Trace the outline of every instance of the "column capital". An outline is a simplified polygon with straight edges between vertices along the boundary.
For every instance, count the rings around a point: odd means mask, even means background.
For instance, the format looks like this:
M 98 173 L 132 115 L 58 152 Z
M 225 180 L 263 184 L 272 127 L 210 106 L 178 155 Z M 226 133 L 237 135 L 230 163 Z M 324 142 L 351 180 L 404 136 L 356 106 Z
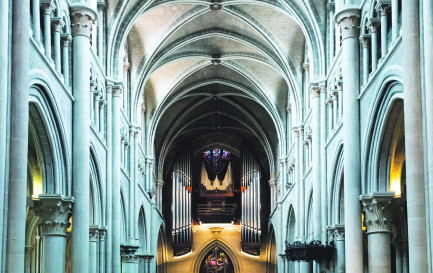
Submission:
M 331 11 L 334 12 L 335 10 L 335 2 L 328 2 L 326 6 L 327 9 L 330 13 Z
M 31 208 L 35 213 L 35 214 L 41 218 L 41 224 L 40 222 L 41 232 L 42 236 L 48 235 L 55 236 L 66 236 L 67 229 L 70 224 L 69 219 L 72 214 L 72 206 L 74 202 L 74 197 L 66 197 L 62 195 L 52 194 L 40 194 L 37 198 L 33 198 L 30 203 L 32 203 Z
M 101 0 L 98 0 L 97 3 L 97 8 L 100 9 L 104 9 L 106 8 L 106 4 L 105 1 Z
M 275 179 L 271 179 L 272 180 L 268 180 L 270 181 L 268 182 L 270 187 L 272 188 L 276 188 L 275 187 L 277 183 L 277 180 Z
M 367 34 L 361 34 L 359 40 L 360 40 L 360 44 L 361 44 L 363 48 L 368 48 L 369 43 L 368 45 L 368 43 L 371 38 L 371 35 Z
M 61 40 L 63 44 L 63 47 L 69 47 L 70 45 L 71 40 L 72 42 L 72 36 L 70 34 L 66 33 L 62 33 L 61 36 Z
M 55 0 L 40 0 L 40 4 L 44 12 L 44 15 L 50 15 L 52 11 L 54 11 L 56 9 L 56 5 L 54 1 Z
M 369 18 L 368 23 L 367 21 L 367 26 L 370 30 L 372 33 L 376 33 L 377 31 L 377 29 L 380 24 L 380 19 L 378 18 Z
M 327 104 L 329 108 L 333 108 L 333 98 L 332 97 L 328 97 L 327 101 L 326 99 L 326 104 Z
M 309 71 L 310 65 L 308 62 L 304 62 L 306 63 L 303 63 L 303 69 L 307 71 Z
M 318 82 L 318 85 L 320 89 L 321 94 L 322 93 L 326 93 L 327 91 L 327 81 L 325 80 L 321 80 L 323 81 Z
M 360 16 L 360 9 L 357 7 L 347 7 L 338 12 L 334 17 L 337 24 L 338 23 L 339 24 L 342 32 L 342 40 L 346 39 L 347 38 L 358 38 L 359 34 Z
M 363 210 L 365 218 L 365 222 L 367 227 L 367 233 L 391 232 L 390 222 L 392 218 L 391 213 L 392 208 L 391 203 L 394 197 L 394 192 L 372 192 L 374 193 L 361 195 L 360 198 L 363 206 Z
M 130 131 L 130 136 L 133 136 L 134 138 L 138 138 L 140 134 L 141 130 L 140 127 L 132 125 L 131 124 L 129 129 Z
M 391 1 L 389 0 L 378 0 L 375 7 L 378 12 L 380 12 L 381 16 L 385 16 L 389 11 L 391 6 Z
M 113 86 L 112 84 L 112 90 L 111 88 L 112 94 L 113 97 L 117 97 L 121 98 L 123 93 L 123 84 L 119 82 L 116 82 L 116 84 L 115 82 Z
M 106 237 L 107 231 L 108 228 L 105 226 L 100 226 L 99 229 L 99 241 L 105 241 Z
M 78 36 L 76 35 L 84 36 L 90 38 L 91 33 L 92 31 L 92 27 L 97 17 L 97 13 L 92 9 L 86 5 L 78 4 L 71 4 L 70 11 L 71 9 L 71 28 L 72 36 Z
M 136 261 L 136 255 L 135 255 L 137 251 L 140 247 L 137 245 L 121 245 L 121 257 L 122 263 L 135 263 Z
M 310 93 L 312 97 L 313 98 L 320 97 L 320 88 L 318 84 L 316 83 L 312 83 L 310 86 Z
M 345 239 L 345 229 L 344 225 L 340 224 L 334 224 L 336 225 L 329 226 L 327 227 L 328 233 L 329 236 L 333 238 L 331 239 L 334 241 L 344 241 Z
M 97 242 L 99 239 L 99 226 L 90 226 L 89 229 L 89 240 L 92 242 Z
M 55 33 L 56 32 L 60 32 L 61 29 L 65 24 L 64 20 L 60 17 L 53 17 L 55 18 L 51 18 L 52 26 L 52 27 Z

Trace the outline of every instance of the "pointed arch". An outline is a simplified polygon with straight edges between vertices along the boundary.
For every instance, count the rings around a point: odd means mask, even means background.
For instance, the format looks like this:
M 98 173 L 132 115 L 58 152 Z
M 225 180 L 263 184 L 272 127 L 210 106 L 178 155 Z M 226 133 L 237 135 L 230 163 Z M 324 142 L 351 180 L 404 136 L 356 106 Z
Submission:
M 196 255 L 195 260 L 192 264 L 191 268 L 191 272 L 199 272 L 199 271 L 201 264 L 205 257 L 213 248 L 218 247 L 222 249 L 229 257 L 232 262 L 234 268 L 234 272 L 237 273 L 244 272 L 242 271 L 241 270 L 241 266 L 235 254 L 231 249 L 223 240 L 219 239 L 215 239 L 210 242 L 203 247 L 202 248 L 202 249 L 198 251 L 199 253 L 200 254 Z

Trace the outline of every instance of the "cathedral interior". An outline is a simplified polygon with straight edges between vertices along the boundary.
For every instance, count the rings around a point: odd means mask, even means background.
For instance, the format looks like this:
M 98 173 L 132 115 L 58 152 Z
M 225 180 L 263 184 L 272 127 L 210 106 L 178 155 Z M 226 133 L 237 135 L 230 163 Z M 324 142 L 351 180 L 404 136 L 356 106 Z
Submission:
M 433 25 L 433 0 L 0 0 L 0 272 L 11 273 L 407 273 L 433 273 Z

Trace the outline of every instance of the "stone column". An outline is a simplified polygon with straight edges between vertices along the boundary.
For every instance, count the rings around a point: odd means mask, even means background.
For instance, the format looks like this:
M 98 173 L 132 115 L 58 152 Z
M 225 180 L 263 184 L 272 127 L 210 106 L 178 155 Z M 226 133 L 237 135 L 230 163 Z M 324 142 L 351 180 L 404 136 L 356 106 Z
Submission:
M 106 84 L 107 106 L 107 150 L 110 152 L 107 152 L 107 158 L 106 189 L 106 212 L 107 210 L 106 221 L 107 230 L 106 237 L 106 258 L 107 264 L 106 269 L 106 273 L 112 273 L 112 249 L 113 251 L 112 242 L 112 213 L 109 212 L 113 209 L 112 200 L 112 189 L 113 191 L 112 182 L 112 176 L 113 172 L 112 167 L 112 129 L 112 92 L 114 84 L 112 81 L 107 80 Z
M 60 75 L 61 71 L 61 39 L 60 34 L 62 26 L 63 28 L 64 23 L 62 18 L 58 17 L 59 18 L 55 18 L 51 19 L 54 33 L 54 60 L 56 72 L 57 71 Z
M 383 58 L 387 56 L 388 50 L 388 13 L 390 6 L 389 8 L 390 3 L 389 0 L 379 0 L 378 3 L 377 8 L 380 14 L 381 18 L 381 57 Z
M 33 25 L 32 29 L 33 33 L 33 37 L 39 46 L 40 42 L 40 24 L 41 26 L 40 17 L 40 1 L 38 0 L 34 0 L 30 3 L 32 4 L 32 9 Z
M 322 225 L 321 220 L 321 184 L 320 143 L 320 90 L 319 86 L 316 84 L 312 86 L 310 91 L 311 97 L 311 103 L 312 111 L 311 120 L 312 140 L 312 144 L 310 149 L 312 149 L 312 161 L 313 171 L 312 175 L 313 185 L 313 229 L 314 235 L 311 237 L 314 238 L 320 234 Z
M 424 30 L 424 71 L 425 75 L 424 77 L 425 83 L 424 87 L 426 91 L 424 91 L 426 103 L 425 102 L 426 136 L 427 140 L 433 139 L 433 52 L 428 49 L 433 47 L 433 5 L 432 1 L 424 1 L 423 4 L 424 24 L 423 22 Z M 433 144 L 431 141 L 427 141 L 427 157 L 428 162 L 427 166 L 429 195 L 429 206 L 430 214 L 433 210 Z M 430 244 L 433 244 L 433 217 L 429 217 L 430 231 Z M 431 261 L 433 261 L 433 251 L 430 251 Z
M 365 222 L 367 227 L 368 241 L 368 269 L 370 273 L 387 273 L 391 272 L 391 248 L 390 239 L 391 229 L 390 225 L 391 217 L 390 213 L 391 211 L 391 202 L 394 197 L 394 192 L 375 192 L 368 195 L 361 195 L 360 198 L 362 201 L 365 218 Z
M 99 107 L 100 103 L 99 103 L 101 95 L 102 94 L 99 89 L 101 87 L 97 86 L 95 90 L 94 97 L 94 123 L 96 131 L 99 131 L 99 115 L 100 111 Z
M 330 59 L 330 63 L 332 63 L 334 59 L 335 53 L 335 25 L 333 21 L 335 10 L 335 3 L 333 2 L 328 1 L 327 5 L 327 9 L 329 14 L 330 21 L 329 22 L 329 45 Z
M 70 34 L 61 34 L 62 46 L 62 71 L 63 75 L 64 83 L 68 88 L 70 84 L 69 73 L 69 53 L 70 43 L 72 40 L 72 38 Z
M 121 200 L 120 195 L 121 163 L 120 159 L 121 149 L 121 120 L 120 118 L 121 114 L 120 110 L 122 102 L 122 95 L 123 89 L 121 83 L 117 83 L 113 86 L 112 95 L 112 166 L 112 272 L 116 273 L 121 271 L 120 256 L 120 245 L 121 241 L 120 234 L 121 209 L 120 204 Z
M 147 167 L 146 174 L 146 190 L 149 195 L 152 191 L 153 175 L 152 167 L 153 165 L 154 159 L 150 158 L 146 158 L 146 169 Z
M 105 259 L 106 254 L 105 251 L 106 247 L 105 242 L 106 237 L 107 227 L 99 227 L 99 273 L 105 273 L 106 264 Z
M 380 21 L 376 18 L 370 18 L 368 24 L 367 24 L 370 29 L 371 35 L 371 45 L 372 65 L 372 72 L 375 72 L 377 68 L 378 61 L 378 57 L 377 32 L 377 28 L 379 24 Z
M 138 146 L 137 141 L 139 129 L 133 125 L 129 129 L 129 142 L 131 143 L 129 157 L 130 157 L 129 164 L 130 173 L 129 194 L 129 223 L 131 223 L 129 226 L 129 243 L 135 243 L 135 226 L 137 225 L 135 209 L 136 208 L 135 197 L 136 192 L 135 190 L 135 186 L 137 182 L 136 172 L 137 164 L 137 150 Z
M 99 227 L 97 226 L 90 226 L 89 233 L 89 273 L 97 273 L 97 269 L 98 257 L 97 252 L 98 248 L 99 234 Z
M 139 246 L 137 245 L 122 245 L 121 247 L 122 267 L 122 273 L 136 273 L 138 272 L 137 261 L 135 255 L 135 254 L 139 248 Z
M 339 110 L 338 99 L 338 92 L 337 90 L 333 90 L 331 95 L 333 106 L 333 116 L 334 128 L 338 125 L 339 121 L 340 118 L 338 114 Z M 341 105 L 340 106 L 341 108 Z
M 343 107 L 344 111 L 343 122 L 344 162 L 344 170 L 351 170 L 344 173 L 345 188 L 344 186 L 345 232 L 347 234 L 346 245 L 346 271 L 353 273 L 363 273 L 363 262 L 361 210 L 361 205 L 358 199 L 361 193 L 360 138 L 360 123 L 358 95 L 359 95 L 359 22 L 360 12 L 358 8 L 349 7 L 345 6 L 336 16 L 336 21 L 339 23 L 342 30 L 342 67 L 343 87 L 346 91 L 343 98 Z
M 427 253 L 426 218 L 425 204 L 424 171 L 424 160 L 422 112 L 423 107 L 421 89 L 420 56 L 419 1 L 415 0 L 413 1 L 402 1 L 402 8 L 403 12 L 402 19 L 404 32 L 402 38 L 403 65 L 404 69 L 403 77 L 404 93 L 404 115 L 405 137 L 405 148 L 406 158 L 411 158 L 406 163 L 407 195 L 407 212 L 409 252 L 409 272 L 427 272 Z
M 45 56 L 49 59 L 47 60 L 52 60 L 51 49 L 51 12 L 56 8 L 55 4 L 53 0 L 41 0 L 41 5 L 44 12 L 44 44 Z
M 72 205 L 75 200 L 71 197 L 65 197 L 61 195 L 40 194 L 38 198 L 33 199 L 33 204 L 31 208 L 41 220 L 40 224 L 42 241 L 42 261 L 41 272 L 48 273 L 53 273 L 64 272 L 65 266 L 66 244 L 66 231 L 69 224 L 69 219 L 71 215 Z
M 103 97 L 103 95 L 101 95 L 99 101 L 99 132 L 100 132 L 102 137 L 104 138 L 105 126 L 105 108 L 106 102 L 107 104 L 106 98 Z
M 327 168 L 326 151 L 326 121 L 327 123 L 326 114 L 326 97 L 327 93 L 326 82 L 322 81 L 319 85 L 320 93 L 320 169 L 321 199 L 321 230 L 322 234 L 321 238 L 322 242 L 327 242 L 326 228 L 328 216 L 328 200 L 327 188 L 328 190 L 327 181 L 327 176 L 326 172 Z
M 305 190 L 304 177 L 303 179 L 304 173 L 304 160 L 303 143 L 304 129 L 302 125 L 298 127 L 299 140 L 298 145 L 298 172 L 298 179 L 299 187 L 298 185 L 299 197 L 298 203 L 299 205 L 299 240 L 302 241 L 305 239 Z
M 362 53 L 363 61 L 363 83 L 364 85 L 368 83 L 369 77 L 369 57 L 370 53 L 369 48 L 369 43 L 370 35 L 369 35 L 363 34 L 365 35 L 361 35 L 360 40 L 361 46 L 362 44 L 363 54 Z
M 25 263 L 24 267 L 25 269 L 24 273 L 31 273 L 32 261 L 32 256 L 34 249 L 35 248 L 29 245 L 25 247 Z
M 6 253 L 6 272 L 23 273 L 24 271 L 26 208 L 27 171 L 29 111 L 29 71 L 30 49 L 29 37 L 30 15 L 30 4 L 29 0 L 14 0 L 10 9 L 6 11 L 6 19 L 2 19 L 2 25 L 6 27 L 6 35 L 1 37 L 6 38 L 8 28 L 4 24 L 3 20 L 8 21 L 9 10 L 12 10 L 12 26 L 13 28 L 11 50 L 11 94 L 13 94 L 10 99 L 10 120 L 9 185 L 7 197 L 8 203 Z M 1 45 L 6 45 L 6 49 L 2 52 L 2 65 L 7 64 L 8 58 L 7 52 L 8 48 L 7 40 L 2 40 Z M 0 70 L 5 73 L 0 76 L 4 80 L 7 76 L 7 65 Z M 7 92 L 7 87 L 7 80 L 0 83 L 6 85 L 6 89 L 0 92 Z M 0 1 L 2 7 L 8 6 L 4 3 L 9 1 Z M 5 97 L 2 93 L 2 98 L 7 98 L 7 93 Z M 1 181 L 5 177 L 0 177 Z M 4 193 L 2 188 L 0 193 Z M 3 223 L 4 218 L 0 219 Z M 2 131 L 0 135 L 4 135 Z
M 399 36 L 400 26 L 399 28 L 398 20 L 399 6 L 398 8 L 399 2 L 398 0 L 391 0 L 391 9 L 392 33 L 392 42 L 395 43 Z M 426 3 L 424 3 L 424 6 L 429 5 Z
M 328 231 L 330 234 L 330 236 L 333 240 L 335 245 L 336 251 L 336 260 L 337 262 L 335 266 L 335 272 L 338 273 L 344 273 L 346 272 L 345 267 L 345 234 L 344 225 L 339 224 L 335 224 L 335 225 L 328 227 Z
M 8 106 L 9 79 L 10 75 L 8 74 L 9 68 L 9 12 L 10 7 L 9 5 L 9 1 L 0 1 L 0 221 L 2 222 L 0 225 L 0 236 L 1 240 L 0 247 L 0 253 L 1 257 L 4 257 L 4 249 L 6 237 L 5 231 L 6 231 L 7 220 L 5 216 L 5 209 L 7 201 L 5 189 L 7 179 L 6 176 L 7 138 Z M 0 259 L 0 268 L 4 268 L 3 259 Z
M 333 102 L 332 97 L 331 97 L 327 99 L 326 103 L 328 106 L 328 132 L 329 136 L 330 136 L 332 132 L 334 127 L 333 126 L 334 119 L 333 118 Z
M 158 180 L 156 185 L 157 189 L 157 207 L 162 213 L 162 191 L 164 183 L 164 181 L 160 180 Z
M 75 199 L 75 203 L 73 215 L 72 242 L 72 252 L 71 273 L 86 273 L 89 269 L 89 212 L 90 208 L 89 203 L 90 179 L 89 175 L 90 171 L 89 165 L 90 149 L 90 114 L 89 110 L 90 96 L 90 38 L 91 28 L 95 18 L 95 14 L 89 7 L 78 4 L 71 4 L 71 11 L 72 28 L 73 44 L 73 95 L 75 100 L 73 107 L 73 130 L 72 134 L 73 140 L 72 144 L 73 148 L 72 160 L 73 160 L 72 170 L 73 176 L 73 195 Z
M 342 81 L 337 81 L 336 86 L 337 90 L 336 88 L 338 103 L 338 121 L 341 121 L 343 117 L 344 108 L 343 99 L 344 94 L 343 93 L 343 85 Z M 359 68 L 358 71 L 359 73 Z
M 104 26 L 105 22 L 105 11 L 106 5 L 105 1 L 98 0 L 97 4 L 98 14 L 98 19 L 99 17 L 98 24 L 98 29 L 97 27 L 98 34 L 97 43 L 98 41 L 97 50 L 97 54 L 99 58 L 100 63 L 104 68 L 104 38 L 105 30 Z

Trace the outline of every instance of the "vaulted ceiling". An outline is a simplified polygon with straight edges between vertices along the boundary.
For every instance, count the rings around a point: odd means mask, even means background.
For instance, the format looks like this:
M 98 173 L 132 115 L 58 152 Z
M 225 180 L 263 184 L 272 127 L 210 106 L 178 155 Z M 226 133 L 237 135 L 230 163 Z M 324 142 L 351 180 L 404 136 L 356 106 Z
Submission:
M 126 45 L 131 72 L 131 80 L 135 106 L 138 110 L 143 101 L 146 108 L 146 117 L 148 130 L 155 154 L 161 168 L 169 162 L 165 160 L 180 143 L 209 140 L 209 145 L 215 144 L 215 134 L 221 137 L 218 143 L 236 148 L 233 139 L 244 139 L 255 148 L 257 154 L 268 159 L 268 170 L 272 172 L 275 160 L 283 155 L 286 113 L 289 103 L 297 104 L 302 81 L 302 65 L 305 59 L 306 46 L 317 52 L 323 22 L 324 0 L 304 1 L 299 0 L 285 1 L 231 0 L 214 2 L 195 0 L 139 1 L 109 0 L 108 7 L 111 42 L 120 64 L 123 50 L 120 45 Z M 316 56 L 309 56 L 317 65 L 321 65 Z

